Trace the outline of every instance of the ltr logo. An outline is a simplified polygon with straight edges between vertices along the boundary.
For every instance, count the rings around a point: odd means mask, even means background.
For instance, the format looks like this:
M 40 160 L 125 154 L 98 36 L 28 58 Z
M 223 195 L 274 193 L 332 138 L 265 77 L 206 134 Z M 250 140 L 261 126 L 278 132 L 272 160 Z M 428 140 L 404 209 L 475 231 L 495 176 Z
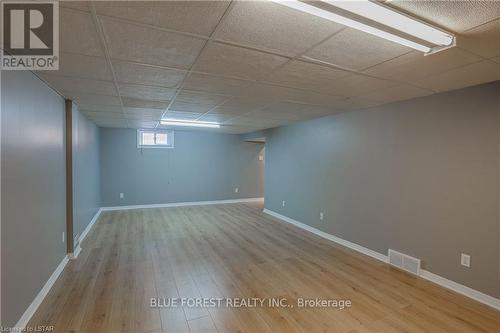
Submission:
M 57 69 L 58 43 L 58 10 L 57 3 L 53 2 L 24 2 L 20 1 L 10 2 L 6 1 L 2 2 L 3 22 L 2 42 L 3 50 L 2 69 L 42 69 L 46 70 Z

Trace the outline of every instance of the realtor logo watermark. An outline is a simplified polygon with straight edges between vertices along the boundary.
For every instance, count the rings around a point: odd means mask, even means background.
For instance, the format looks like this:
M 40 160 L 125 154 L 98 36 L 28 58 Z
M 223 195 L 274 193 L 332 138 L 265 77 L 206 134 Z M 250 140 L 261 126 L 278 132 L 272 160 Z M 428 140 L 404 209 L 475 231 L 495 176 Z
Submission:
M 59 10 L 57 1 L 2 1 L 2 31 L 1 36 L 2 40 L 1 67 L 2 70 L 59 70 Z

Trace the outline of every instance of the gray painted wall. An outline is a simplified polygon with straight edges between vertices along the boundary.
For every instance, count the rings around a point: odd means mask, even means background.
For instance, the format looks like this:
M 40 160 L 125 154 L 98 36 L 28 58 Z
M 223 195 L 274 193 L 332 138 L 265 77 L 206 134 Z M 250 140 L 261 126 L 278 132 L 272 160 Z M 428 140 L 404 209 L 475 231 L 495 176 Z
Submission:
M 74 236 L 76 238 L 83 232 L 98 210 L 100 206 L 100 177 L 99 154 L 99 128 L 78 111 L 77 105 L 73 103 L 73 179 L 73 200 Z M 77 243 L 75 240 L 75 247 Z
M 391 248 L 422 259 L 425 269 L 493 296 L 500 297 L 500 247 L 499 184 L 500 82 L 489 84 L 393 104 L 364 111 L 349 112 L 267 131 L 266 156 L 265 207 L 271 210 L 384 254 Z M 461 252 L 471 254 L 471 269 L 459 265 Z M 319 219 L 320 210 L 326 217 L 322 223 Z M 282 208 L 282 200 L 286 200 L 286 206 Z
M 2 157 L 1 172 L 1 201 L 2 209 L 1 213 L 2 285 L 2 327 L 14 326 L 66 254 L 65 245 L 62 241 L 62 233 L 65 229 L 65 164 L 64 141 L 64 100 L 32 74 L 26 71 L 3 71 L 2 75 L 1 104 L 2 119 L 1 138 Z
M 264 146 L 256 143 L 243 142 L 238 135 L 218 134 L 199 131 L 175 131 L 175 149 L 137 149 L 136 130 L 100 128 L 101 190 L 102 206 L 109 206 L 216 200 L 256 197 L 263 197 L 263 162 L 257 159 Z M 119 198 L 119 192 L 124 193 L 124 199 Z M 239 193 L 234 192 L 235 187 L 239 187 Z

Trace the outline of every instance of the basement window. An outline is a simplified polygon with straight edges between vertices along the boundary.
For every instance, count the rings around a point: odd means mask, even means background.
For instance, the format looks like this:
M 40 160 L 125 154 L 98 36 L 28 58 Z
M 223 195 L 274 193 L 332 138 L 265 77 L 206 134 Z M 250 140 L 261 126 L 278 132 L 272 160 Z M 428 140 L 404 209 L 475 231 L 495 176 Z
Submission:
M 137 130 L 137 148 L 174 148 L 174 132 L 169 130 Z

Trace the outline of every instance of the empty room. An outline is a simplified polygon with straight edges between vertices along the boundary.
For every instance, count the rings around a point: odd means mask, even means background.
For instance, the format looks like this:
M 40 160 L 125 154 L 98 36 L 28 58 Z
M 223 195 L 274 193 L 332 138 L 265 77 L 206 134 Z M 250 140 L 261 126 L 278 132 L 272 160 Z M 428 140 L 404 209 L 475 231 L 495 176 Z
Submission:
M 145 333 L 269 333 L 273 332 L 390 333 L 500 333 L 500 1 L 393 0 L 77 1 L 1 1 L 1 107 L 0 111 L 1 171 L 1 283 L 0 332 Z

